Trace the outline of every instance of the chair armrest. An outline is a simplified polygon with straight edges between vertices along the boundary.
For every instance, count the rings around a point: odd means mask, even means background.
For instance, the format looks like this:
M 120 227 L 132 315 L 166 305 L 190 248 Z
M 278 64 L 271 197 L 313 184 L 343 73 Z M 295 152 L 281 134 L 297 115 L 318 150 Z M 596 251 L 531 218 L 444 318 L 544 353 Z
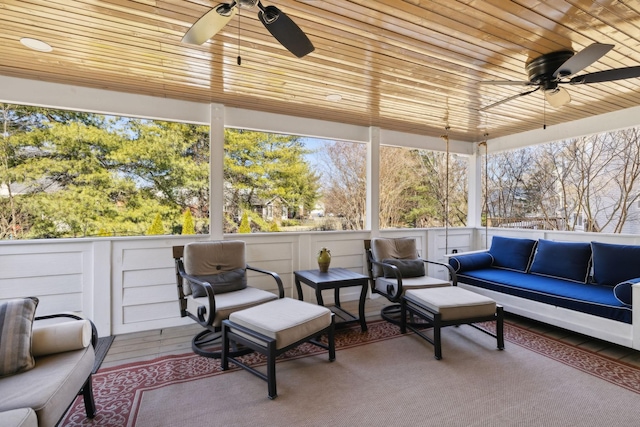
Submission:
M 278 287 L 279 297 L 279 298 L 283 298 L 284 296 L 284 288 L 283 283 L 281 279 L 277 273 L 270 271 L 250 266 L 247 263 L 246 268 L 249 270 L 264 274 L 269 275 L 275 280 Z
M 199 322 L 203 325 L 209 326 L 213 325 L 214 317 L 216 316 L 212 315 L 216 312 L 215 295 L 214 290 L 210 283 L 202 280 L 198 277 L 187 274 L 184 269 L 181 262 L 177 270 L 180 277 L 203 287 L 207 295 L 210 314 L 204 306 L 199 306 L 196 315 Z
M 452 266 L 447 263 L 446 263 L 435 261 L 425 259 L 421 259 L 426 263 L 442 266 L 445 267 L 448 271 L 449 275 L 449 279 L 452 283 L 453 286 L 457 286 L 457 275 L 455 271 Z
M 389 268 L 394 274 L 397 281 L 397 286 L 395 294 L 393 286 L 387 286 L 387 298 L 393 302 L 397 302 L 400 301 L 400 297 L 403 293 L 402 279 L 402 275 L 400 271 L 397 266 L 379 261 L 371 259 L 372 265 L 377 265 L 384 268 Z

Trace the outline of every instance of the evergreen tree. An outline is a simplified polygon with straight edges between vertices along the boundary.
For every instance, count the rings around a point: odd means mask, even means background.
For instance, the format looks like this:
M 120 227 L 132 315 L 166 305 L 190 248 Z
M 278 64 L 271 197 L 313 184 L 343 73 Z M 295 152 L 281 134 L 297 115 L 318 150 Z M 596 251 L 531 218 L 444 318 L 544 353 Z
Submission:
M 180 233 L 183 235 L 191 235 L 196 234 L 194 222 L 190 209 L 186 209 L 184 213 L 183 218 L 182 232 Z
M 101 229 L 110 230 L 109 235 L 144 235 L 148 219 L 158 213 L 173 224 L 180 223 L 185 208 L 191 207 L 197 218 L 207 219 L 209 214 L 209 170 L 208 127 L 185 124 L 112 117 L 94 114 L 0 104 L 0 125 L 4 131 L 0 139 L 0 185 L 4 184 L 11 196 L 0 200 L 0 238 L 31 238 L 102 236 Z
M 155 217 L 152 224 L 149 228 L 146 233 L 148 235 L 161 235 L 165 234 L 161 215 L 158 213 Z
M 278 196 L 287 200 L 290 204 L 289 209 L 297 212 L 299 207 L 303 207 L 305 211 L 312 209 L 319 197 L 319 177 L 311 168 L 304 156 L 310 153 L 298 137 L 240 130 L 228 129 L 225 133 L 225 151 L 224 168 L 225 180 L 228 184 L 226 198 L 232 212 L 238 213 L 245 206 L 251 206 L 256 202 L 260 203 Z
M 240 226 L 238 230 L 238 233 L 251 233 L 251 228 L 249 220 L 248 213 L 244 210 L 241 220 Z

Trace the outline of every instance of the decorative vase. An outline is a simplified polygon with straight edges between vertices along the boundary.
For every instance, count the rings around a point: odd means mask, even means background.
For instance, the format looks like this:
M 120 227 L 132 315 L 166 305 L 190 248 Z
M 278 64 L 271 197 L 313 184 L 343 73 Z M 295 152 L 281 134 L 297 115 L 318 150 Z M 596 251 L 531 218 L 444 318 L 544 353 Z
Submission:
M 326 273 L 328 271 L 331 260 L 331 256 L 330 251 L 326 248 L 323 247 L 319 252 L 317 257 L 318 265 L 320 272 Z

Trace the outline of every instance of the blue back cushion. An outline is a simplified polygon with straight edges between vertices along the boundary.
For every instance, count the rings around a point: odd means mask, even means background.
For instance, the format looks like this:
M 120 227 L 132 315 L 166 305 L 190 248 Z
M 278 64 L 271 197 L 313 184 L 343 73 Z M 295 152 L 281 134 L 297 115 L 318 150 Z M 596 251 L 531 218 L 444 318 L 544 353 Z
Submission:
M 582 242 L 560 242 L 542 239 L 539 239 L 533 262 L 530 269 L 530 273 L 574 281 L 582 283 L 587 283 L 591 267 L 592 252 L 590 243 Z
M 511 238 L 498 236 L 494 236 L 489 251 L 493 258 L 493 266 L 496 267 L 525 272 L 528 270 L 534 251 L 536 244 L 536 240 L 516 238 Z
M 596 242 L 591 242 L 593 254 L 593 259 L 594 281 L 600 285 L 614 286 L 619 283 L 627 280 L 640 277 L 640 246 L 628 245 L 609 244 Z

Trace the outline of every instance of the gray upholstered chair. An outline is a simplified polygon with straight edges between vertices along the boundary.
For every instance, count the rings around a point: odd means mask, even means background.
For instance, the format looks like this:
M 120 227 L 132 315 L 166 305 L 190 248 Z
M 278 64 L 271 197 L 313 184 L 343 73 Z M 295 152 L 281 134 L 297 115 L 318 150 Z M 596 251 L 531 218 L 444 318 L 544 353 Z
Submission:
M 245 257 L 245 242 L 234 240 L 228 241 L 211 241 L 190 243 L 184 246 L 173 246 L 180 313 L 181 317 L 190 317 L 205 328 L 192 339 L 192 348 L 195 353 L 207 357 L 220 358 L 221 321 L 228 319 L 231 313 L 273 300 L 284 297 L 284 289 L 281 279 L 276 273 L 248 266 Z M 247 270 L 270 276 L 273 280 L 273 289 L 276 293 L 254 287 L 248 286 Z
M 400 301 L 406 290 L 457 285 L 456 274 L 452 267 L 447 264 L 420 258 L 417 250 L 415 238 L 374 238 L 364 242 L 371 287 L 372 292 L 382 295 L 394 304 L 384 307 L 381 312 L 381 318 L 396 324 L 400 324 Z M 441 265 L 447 269 L 451 280 L 434 278 L 426 275 L 426 268 L 427 264 Z

